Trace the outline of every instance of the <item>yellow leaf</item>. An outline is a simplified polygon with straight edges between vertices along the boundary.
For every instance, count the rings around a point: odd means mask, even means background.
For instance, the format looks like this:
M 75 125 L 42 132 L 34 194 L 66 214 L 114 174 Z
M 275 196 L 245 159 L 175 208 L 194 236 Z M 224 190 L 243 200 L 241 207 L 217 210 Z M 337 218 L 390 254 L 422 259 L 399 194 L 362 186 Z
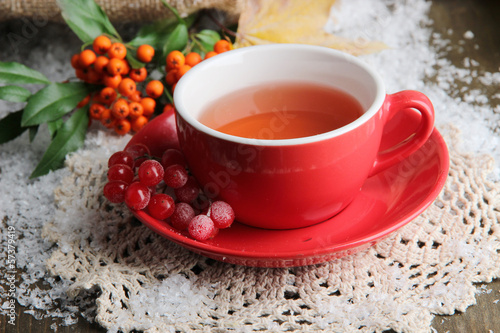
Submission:
M 235 47 L 241 47 L 253 45 L 276 43 L 295 43 L 317 45 L 333 48 L 356 55 L 365 54 L 379 51 L 387 47 L 383 42 L 360 40 L 352 40 L 336 36 L 324 31 L 324 27 L 329 17 L 331 7 L 336 0 L 315 0 L 311 1 L 299 0 L 244 0 L 243 10 L 240 16 Z

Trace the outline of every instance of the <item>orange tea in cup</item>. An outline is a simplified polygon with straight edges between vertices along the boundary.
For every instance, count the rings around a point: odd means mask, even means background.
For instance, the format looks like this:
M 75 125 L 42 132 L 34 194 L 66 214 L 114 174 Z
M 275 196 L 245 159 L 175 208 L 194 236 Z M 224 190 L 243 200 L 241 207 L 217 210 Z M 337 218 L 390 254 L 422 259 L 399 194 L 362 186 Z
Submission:
M 328 132 L 344 126 L 359 118 L 363 113 L 363 109 L 360 103 L 351 95 L 339 89 L 317 83 L 301 82 L 273 82 L 260 85 L 249 87 L 232 92 L 208 106 L 200 116 L 199 121 L 205 125 L 220 132 L 236 136 L 264 140 L 290 139 L 311 136 Z

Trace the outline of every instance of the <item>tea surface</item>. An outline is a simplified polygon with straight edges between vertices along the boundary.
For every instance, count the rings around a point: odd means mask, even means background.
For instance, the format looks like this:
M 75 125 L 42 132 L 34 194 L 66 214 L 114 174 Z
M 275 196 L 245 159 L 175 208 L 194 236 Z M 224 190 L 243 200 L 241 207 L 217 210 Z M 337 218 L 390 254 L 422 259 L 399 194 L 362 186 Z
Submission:
M 199 121 L 207 126 L 224 133 L 241 137 L 269 140 L 297 138 L 311 136 L 335 130 L 352 122 L 362 115 L 363 109 L 359 102 L 352 96 L 338 89 L 319 84 L 299 82 L 277 82 L 264 85 L 254 86 L 233 92 L 221 98 L 204 110 L 200 117 Z

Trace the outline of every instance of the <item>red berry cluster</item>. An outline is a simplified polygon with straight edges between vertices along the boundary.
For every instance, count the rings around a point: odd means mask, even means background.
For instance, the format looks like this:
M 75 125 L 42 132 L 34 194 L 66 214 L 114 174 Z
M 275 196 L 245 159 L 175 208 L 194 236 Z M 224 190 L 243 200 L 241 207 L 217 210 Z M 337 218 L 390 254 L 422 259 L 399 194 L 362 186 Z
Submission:
M 164 152 L 160 161 L 151 158 L 148 146 L 141 144 L 135 144 L 113 154 L 108 161 L 107 182 L 103 190 L 104 195 L 111 203 L 124 203 L 132 210 L 140 210 L 147 209 L 150 215 L 156 219 L 168 221 L 175 228 L 179 230 L 187 230 L 190 236 L 199 241 L 203 241 L 214 237 L 220 229 L 230 227 L 236 216 L 231 206 L 223 201 L 212 202 L 204 197 L 195 179 L 188 173 L 184 157 L 178 149 L 168 149 Z M 174 192 L 169 194 L 165 192 Z

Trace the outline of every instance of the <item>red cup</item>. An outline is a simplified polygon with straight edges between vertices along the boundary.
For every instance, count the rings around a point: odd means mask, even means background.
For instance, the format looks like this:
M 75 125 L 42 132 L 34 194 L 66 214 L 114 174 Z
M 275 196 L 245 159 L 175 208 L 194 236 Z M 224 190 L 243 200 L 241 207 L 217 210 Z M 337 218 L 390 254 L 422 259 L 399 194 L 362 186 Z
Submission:
M 174 95 L 179 141 L 191 171 L 209 196 L 225 200 L 234 208 L 237 220 L 252 226 L 271 229 L 299 228 L 315 224 L 330 218 L 344 209 L 359 192 L 367 178 L 403 160 L 421 147 L 428 139 L 434 128 L 434 113 L 432 104 L 426 96 L 416 91 L 404 91 L 387 95 L 382 81 L 376 72 L 356 57 L 324 47 L 290 44 L 275 44 L 248 47 L 227 52 L 200 63 L 188 72 L 177 84 Z M 282 140 L 264 140 L 239 137 L 219 132 L 200 123 L 198 119 L 207 106 L 231 92 L 259 84 L 273 83 L 277 81 L 302 81 L 331 86 L 349 93 L 357 99 L 364 108 L 363 115 L 349 124 L 333 131 L 313 136 Z M 390 130 L 390 126 L 386 126 L 395 115 L 405 113 L 410 109 L 418 111 L 419 117 L 406 117 L 409 128 L 416 128 L 412 134 L 382 151 L 380 145 L 384 132 Z

